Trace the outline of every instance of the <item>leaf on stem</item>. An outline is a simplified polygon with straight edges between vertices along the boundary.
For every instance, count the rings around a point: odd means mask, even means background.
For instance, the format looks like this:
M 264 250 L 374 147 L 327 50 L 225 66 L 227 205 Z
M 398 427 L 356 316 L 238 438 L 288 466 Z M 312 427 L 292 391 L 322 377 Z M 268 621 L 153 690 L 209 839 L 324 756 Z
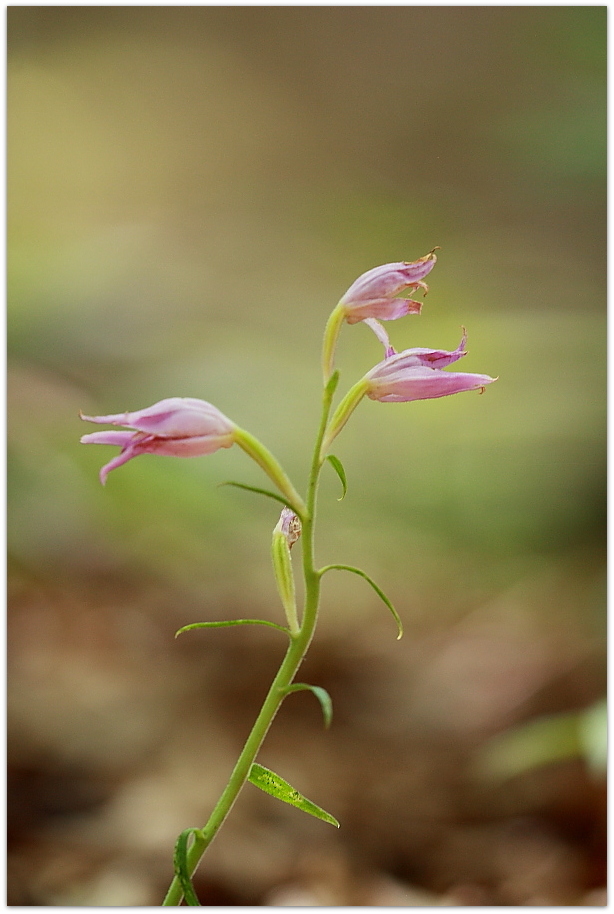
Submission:
M 286 499 L 282 496 L 266 489 L 234 481 L 227 481 L 219 484 L 219 487 L 229 485 L 227 486 L 232 486 L 260 494 L 275 500 L 290 508 L 293 512 L 296 508 Z
M 339 382 L 340 374 L 338 370 L 335 370 L 329 379 L 327 383 L 325 388 L 325 392 L 328 398 L 332 399 L 333 397 Z
M 345 470 L 340 460 L 334 455 L 327 455 L 326 460 L 328 460 L 333 467 L 341 482 L 343 490 L 341 497 L 336 500 L 340 501 L 344 498 L 347 492 L 347 480 Z
M 256 619 L 238 619 L 230 620 L 192 623 L 182 627 L 175 633 L 175 637 L 189 630 L 204 628 L 216 628 L 250 624 L 267 626 L 278 630 L 287 635 L 290 634 L 287 628 L 266 620 Z
M 362 570 L 356 567 L 342 564 L 332 564 L 324 567 L 320 571 L 320 576 L 331 570 L 344 570 L 358 575 L 367 581 L 385 604 L 391 612 L 397 624 L 399 633 L 396 640 L 398 640 L 403 636 L 403 627 L 402 622 L 396 610 L 391 602 L 378 585 Z
M 340 827 L 339 823 L 334 817 L 299 793 L 287 782 L 274 772 L 256 763 L 252 763 L 248 778 L 250 782 L 265 792 L 318 818 L 335 826 Z
M 190 837 L 203 834 L 200 829 L 192 827 L 184 830 L 179 836 L 175 845 L 174 858 L 174 869 L 182 890 L 186 905 L 191 906 L 201 906 L 195 891 L 189 874 L 187 858 L 188 844 Z
M 293 692 L 308 690 L 312 692 L 318 700 L 321 706 L 324 719 L 324 725 L 327 729 L 332 721 L 332 715 L 333 711 L 331 698 L 328 692 L 322 687 L 312 685 L 304 683 L 296 683 L 284 689 L 286 694 Z

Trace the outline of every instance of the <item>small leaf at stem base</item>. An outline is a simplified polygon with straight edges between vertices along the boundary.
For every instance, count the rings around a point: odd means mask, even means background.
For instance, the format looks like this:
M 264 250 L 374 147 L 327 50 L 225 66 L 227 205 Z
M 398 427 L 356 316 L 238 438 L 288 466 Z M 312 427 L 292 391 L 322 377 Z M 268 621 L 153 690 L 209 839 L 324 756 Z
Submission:
M 299 793 L 287 782 L 274 772 L 256 763 L 252 763 L 248 780 L 265 792 L 318 818 L 339 828 L 339 823 L 334 817 Z

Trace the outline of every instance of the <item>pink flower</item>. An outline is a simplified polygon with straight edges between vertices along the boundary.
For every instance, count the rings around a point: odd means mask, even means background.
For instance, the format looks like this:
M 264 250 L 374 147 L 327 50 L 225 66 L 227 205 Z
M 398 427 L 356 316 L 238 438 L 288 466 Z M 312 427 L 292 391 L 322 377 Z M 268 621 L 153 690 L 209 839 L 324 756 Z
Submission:
M 428 286 L 423 281 L 424 277 L 429 274 L 436 262 L 436 255 L 432 252 L 414 262 L 401 262 L 386 264 L 370 270 L 360 276 L 349 288 L 340 301 L 347 323 L 352 324 L 370 318 L 378 318 L 384 320 L 394 320 L 410 313 L 420 313 L 422 303 L 410 299 L 396 297 L 402 292 L 419 288 L 428 291 Z
M 109 472 L 137 456 L 147 453 L 183 457 L 201 456 L 232 445 L 235 440 L 235 425 L 211 404 L 196 398 L 170 398 L 161 401 L 143 410 L 114 415 L 91 417 L 81 415 L 82 419 L 95 423 L 129 427 L 132 431 L 120 431 L 108 430 L 82 435 L 81 443 L 117 445 L 122 449 L 120 454 L 103 467 L 100 473 L 100 481 L 104 484 Z
M 452 352 L 419 348 L 409 349 L 386 358 L 372 369 L 364 378 L 367 384 L 366 395 L 372 399 L 384 402 L 401 402 L 442 397 L 464 391 L 480 389 L 491 383 L 497 379 L 486 375 L 444 371 L 441 369 L 465 356 L 466 334 L 463 328 L 463 336 L 458 348 Z

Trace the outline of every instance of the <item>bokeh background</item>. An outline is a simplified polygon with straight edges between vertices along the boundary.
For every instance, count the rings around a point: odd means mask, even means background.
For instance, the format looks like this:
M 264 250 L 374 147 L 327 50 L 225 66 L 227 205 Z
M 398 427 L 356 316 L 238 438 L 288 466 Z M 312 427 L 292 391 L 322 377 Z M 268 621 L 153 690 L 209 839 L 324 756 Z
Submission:
M 139 409 L 169 395 L 202 397 L 262 438 L 302 488 L 319 410 L 319 353 L 324 323 L 334 303 L 360 273 L 383 262 L 414 259 L 441 246 L 423 313 L 389 325 L 395 347 L 455 348 L 466 325 L 470 351 L 461 369 L 500 376 L 484 393 L 406 404 L 363 403 L 335 446 L 349 476 L 345 501 L 332 471 L 322 481 L 318 558 L 360 565 L 386 589 L 406 624 L 405 638 L 396 642 L 394 621 L 363 581 L 339 574 L 326 579 L 320 626 L 300 677 L 330 690 L 336 712 L 331 730 L 323 731 L 318 704 L 306 692 L 285 703 L 259 758 L 342 821 L 340 832 L 247 786 L 195 881 L 203 905 L 583 905 L 604 903 L 605 471 L 605 7 L 12 7 L 8 8 L 9 672 L 9 902 L 18 905 L 158 906 L 169 880 L 174 839 L 183 828 L 204 822 L 241 746 L 284 648 L 275 632 L 256 628 L 172 635 L 185 623 L 247 615 L 280 619 L 268 555 L 275 503 L 219 484 L 231 478 L 258 486 L 264 478 L 237 448 L 196 460 L 143 457 L 112 474 L 104 490 L 96 477 L 111 448 L 79 446 L 79 408 L 89 415 Z M 380 346 L 364 325 L 344 329 L 339 354 L 343 389 L 381 358 Z

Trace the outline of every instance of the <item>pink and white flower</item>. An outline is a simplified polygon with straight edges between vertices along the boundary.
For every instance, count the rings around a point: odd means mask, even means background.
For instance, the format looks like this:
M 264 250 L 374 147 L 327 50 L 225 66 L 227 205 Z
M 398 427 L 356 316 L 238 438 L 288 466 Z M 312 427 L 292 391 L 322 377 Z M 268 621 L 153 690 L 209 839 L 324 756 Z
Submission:
M 429 287 L 423 281 L 435 265 L 437 258 L 433 250 L 415 262 L 397 262 L 382 265 L 374 268 L 361 275 L 349 288 L 339 302 L 348 323 L 353 324 L 371 317 L 383 320 L 394 320 L 411 313 L 420 313 L 422 303 L 408 298 L 398 297 L 400 293 L 420 288 L 427 292 Z
M 81 418 L 94 423 L 128 427 L 132 430 L 117 431 L 111 430 L 96 432 L 82 436 L 81 443 L 116 445 L 121 447 L 121 452 L 100 470 L 100 479 L 103 486 L 110 471 L 145 453 L 182 457 L 194 457 L 212 453 L 221 448 L 230 448 L 235 441 L 235 425 L 212 404 L 196 398 L 168 398 L 142 410 L 113 415 L 89 417 L 81 414 Z
M 466 355 L 466 332 L 463 328 L 463 335 L 457 350 L 451 351 L 414 348 L 390 355 L 372 369 L 364 378 L 367 383 L 366 394 L 369 398 L 383 402 L 407 402 L 415 400 L 437 398 L 465 391 L 480 389 L 497 379 L 486 375 L 457 372 L 449 372 L 441 370 Z

